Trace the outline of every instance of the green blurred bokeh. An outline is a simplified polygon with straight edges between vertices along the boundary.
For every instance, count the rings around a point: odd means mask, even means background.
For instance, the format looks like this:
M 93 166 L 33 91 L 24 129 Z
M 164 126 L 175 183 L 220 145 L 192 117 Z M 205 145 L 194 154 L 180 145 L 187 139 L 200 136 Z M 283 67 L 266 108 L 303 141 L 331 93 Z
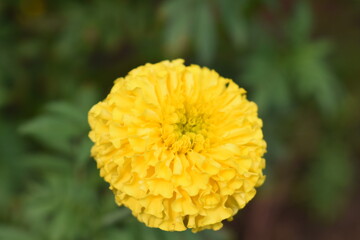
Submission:
M 245 239 L 360 239 L 360 190 L 357 184 L 359 180 L 360 66 L 360 2 L 356 0 L 343 1 L 249 0 L 171 0 L 166 1 L 114 0 L 0 0 L 0 240 L 67 240 L 96 239 L 153 240 L 157 239 L 218 240 Z M 168 233 L 148 228 L 134 219 L 127 209 L 117 207 L 107 186 L 99 176 L 95 163 L 89 156 L 91 144 L 87 136 L 88 130 L 87 113 L 91 106 L 105 97 L 117 77 L 126 75 L 129 70 L 144 63 L 184 57 L 187 64 L 195 63 L 216 69 L 221 75 L 233 79 L 248 91 L 248 97 L 259 105 L 259 113 L 264 122 L 264 134 L 268 144 L 266 182 L 253 201 L 219 232 L 206 231 L 199 234 L 188 232 Z

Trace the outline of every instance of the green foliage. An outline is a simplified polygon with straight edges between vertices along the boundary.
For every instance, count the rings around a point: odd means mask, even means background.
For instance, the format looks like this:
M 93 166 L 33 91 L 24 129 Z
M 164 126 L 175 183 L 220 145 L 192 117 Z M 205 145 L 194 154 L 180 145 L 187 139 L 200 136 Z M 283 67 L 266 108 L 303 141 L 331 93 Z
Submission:
M 24 152 L 24 144 L 22 140 L 18 135 L 13 133 L 17 130 L 16 129 L 13 123 L 0 120 L 0 197 L 0 221 L 6 218 L 14 204 L 13 202 L 13 196 L 21 189 L 23 189 L 21 185 L 25 178 L 24 173 L 24 166 L 22 165 L 21 156 Z
M 1 239 L 16 240 L 37 240 L 38 238 L 31 233 L 27 232 L 20 228 L 9 226 L 4 225 L 0 225 L 0 235 Z
M 308 6 L 301 2 L 291 20 L 284 26 L 283 39 L 267 37 L 265 32 L 258 30 L 256 34 L 256 42 L 253 53 L 249 56 L 243 76 L 243 81 L 256 90 L 254 94 L 254 100 L 260 105 L 260 111 L 265 111 L 270 112 L 277 110 L 288 113 L 294 106 L 294 102 L 298 103 L 305 100 L 309 99 L 315 103 L 321 111 L 325 111 L 326 114 L 335 112 L 339 98 L 339 84 L 330 70 L 327 63 L 327 58 L 330 52 L 330 48 L 328 43 L 324 41 L 315 41 L 310 38 L 311 26 Z
M 174 0 L 166 1 L 161 10 L 167 21 L 164 29 L 165 37 L 165 45 L 167 54 L 173 57 L 181 56 L 192 48 L 197 61 L 203 64 L 211 64 L 214 60 L 219 50 L 222 50 L 222 45 L 218 44 L 220 34 L 219 27 L 223 27 L 226 31 L 226 34 L 232 43 L 231 47 L 235 49 L 239 49 L 245 45 L 247 38 L 246 32 L 247 22 L 244 15 L 245 10 L 250 1 L 217 0 L 210 2 L 206 0 L 195 0 L 197 1 L 187 0 L 182 1 Z
M 351 140 L 340 141 L 360 119 L 356 113 L 359 87 L 352 73 L 339 77 L 336 69 L 350 64 L 335 61 L 338 47 L 331 39 L 317 37 L 313 13 L 317 14 L 307 1 L 294 1 L 291 7 L 278 0 L 261 1 L 209 0 L 129 1 L 13 0 L 2 0 L 0 7 L 0 239 L 18 240 L 117 239 L 151 240 L 155 239 L 216 240 L 235 239 L 227 226 L 219 232 L 206 231 L 196 234 L 190 232 L 170 233 L 148 228 L 134 219 L 126 208 L 116 206 L 111 192 L 98 174 L 95 162 L 90 157 L 91 142 L 88 137 L 87 113 L 92 105 L 105 97 L 116 77 L 123 76 L 131 69 L 146 62 L 183 57 L 190 63 L 204 64 L 215 69 L 222 75 L 233 79 L 248 91 L 248 97 L 259 105 L 259 111 L 264 123 L 264 133 L 268 146 L 267 160 L 268 190 L 280 188 L 285 180 L 274 174 L 280 169 L 291 170 L 293 165 L 301 167 L 293 173 L 302 183 L 292 183 L 291 191 L 302 195 L 303 204 L 299 208 L 309 210 L 322 221 L 326 219 L 334 220 L 341 215 L 354 188 L 355 176 L 353 157 L 359 147 Z M 247 221 L 240 211 L 238 225 Z M 341 77 L 350 79 L 347 86 Z M 270 193 L 267 197 L 270 202 L 274 194 Z
M 306 201 L 307 199 L 311 208 L 316 210 L 317 216 L 327 221 L 334 220 L 339 214 L 344 207 L 346 199 L 343 196 L 348 194 L 354 178 L 354 171 L 348 155 L 347 157 L 347 146 L 338 141 L 330 140 L 324 140 L 321 144 L 319 153 L 314 160 L 313 165 L 307 175 L 305 181 L 307 188 Z
M 199 61 L 205 63 L 209 63 L 214 57 L 216 47 L 216 43 L 217 39 L 215 32 L 215 24 L 210 5 L 203 2 L 195 8 L 197 19 L 194 21 L 198 23 L 197 24 L 195 32 L 196 32 L 196 36 L 195 49 L 197 49 L 197 53 Z
M 245 9 L 249 1 L 239 1 L 223 0 L 219 0 L 218 2 L 221 15 L 223 22 L 224 28 L 226 28 L 228 34 L 235 48 L 238 49 L 244 46 L 247 42 L 247 20 L 245 14 Z

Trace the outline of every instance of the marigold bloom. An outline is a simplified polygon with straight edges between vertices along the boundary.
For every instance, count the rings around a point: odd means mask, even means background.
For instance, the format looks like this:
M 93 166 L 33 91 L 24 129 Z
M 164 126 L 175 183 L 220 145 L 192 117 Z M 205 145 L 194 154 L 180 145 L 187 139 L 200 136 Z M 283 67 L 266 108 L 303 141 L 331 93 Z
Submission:
M 89 122 L 92 130 L 89 135 L 94 144 L 91 152 L 97 163 L 101 175 L 110 185 L 118 205 L 124 205 L 132 210 L 133 215 L 148 226 L 168 231 L 182 231 L 188 228 L 198 231 L 205 229 L 221 229 L 223 219 L 230 219 L 253 198 L 256 192 L 255 188 L 263 183 L 264 178 L 262 170 L 265 166 L 265 161 L 262 157 L 266 150 L 266 146 L 261 129 L 262 122 L 257 115 L 257 105 L 247 100 L 244 89 L 238 87 L 232 80 L 224 78 L 214 71 L 194 65 L 186 67 L 180 59 L 141 66 L 133 70 L 124 78 L 117 79 L 110 93 L 105 100 L 95 105 L 89 112 Z

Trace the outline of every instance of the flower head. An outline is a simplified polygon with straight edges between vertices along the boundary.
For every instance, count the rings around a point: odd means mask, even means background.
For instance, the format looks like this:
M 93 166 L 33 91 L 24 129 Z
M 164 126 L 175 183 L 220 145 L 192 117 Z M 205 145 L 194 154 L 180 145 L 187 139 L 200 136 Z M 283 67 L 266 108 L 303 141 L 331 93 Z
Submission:
M 205 229 L 221 229 L 223 219 L 230 219 L 254 197 L 257 186 L 261 185 L 264 179 L 262 170 L 265 166 L 265 161 L 262 157 L 266 150 L 266 146 L 261 129 L 262 121 L 258 118 L 256 104 L 247 100 L 244 89 L 238 87 L 232 80 L 224 78 L 214 71 L 194 65 L 185 66 L 182 59 L 141 66 L 133 70 L 124 78 L 117 79 L 110 93 L 105 100 L 95 105 L 89 112 L 89 122 L 92 130 L 89 135 L 94 144 L 91 152 L 97 163 L 101 175 L 110 185 L 118 205 L 124 205 L 132 210 L 133 215 L 150 227 L 154 227 L 169 231 L 182 231 L 188 228 L 198 231 Z

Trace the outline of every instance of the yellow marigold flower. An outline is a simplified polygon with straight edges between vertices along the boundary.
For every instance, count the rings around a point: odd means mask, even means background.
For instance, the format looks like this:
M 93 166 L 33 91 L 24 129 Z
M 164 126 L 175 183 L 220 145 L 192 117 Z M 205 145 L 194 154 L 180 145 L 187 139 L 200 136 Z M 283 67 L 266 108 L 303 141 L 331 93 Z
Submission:
M 194 232 L 206 229 L 220 230 L 223 219 L 230 219 L 253 198 L 256 192 L 255 188 L 264 182 L 262 170 L 265 166 L 265 161 L 262 157 L 266 150 L 266 146 L 261 129 L 262 122 L 257 115 L 257 105 L 247 100 L 244 89 L 240 88 L 230 79 L 224 78 L 214 71 L 194 65 L 185 66 L 180 59 L 141 66 L 133 70 L 124 78 L 117 79 L 110 93 L 105 100 L 93 106 L 89 113 L 89 122 L 92 130 L 89 135 L 94 144 L 91 152 L 97 163 L 101 175 L 110 185 L 118 205 L 124 205 L 132 210 L 133 215 L 148 226 L 168 231 L 181 231 L 191 228 Z

